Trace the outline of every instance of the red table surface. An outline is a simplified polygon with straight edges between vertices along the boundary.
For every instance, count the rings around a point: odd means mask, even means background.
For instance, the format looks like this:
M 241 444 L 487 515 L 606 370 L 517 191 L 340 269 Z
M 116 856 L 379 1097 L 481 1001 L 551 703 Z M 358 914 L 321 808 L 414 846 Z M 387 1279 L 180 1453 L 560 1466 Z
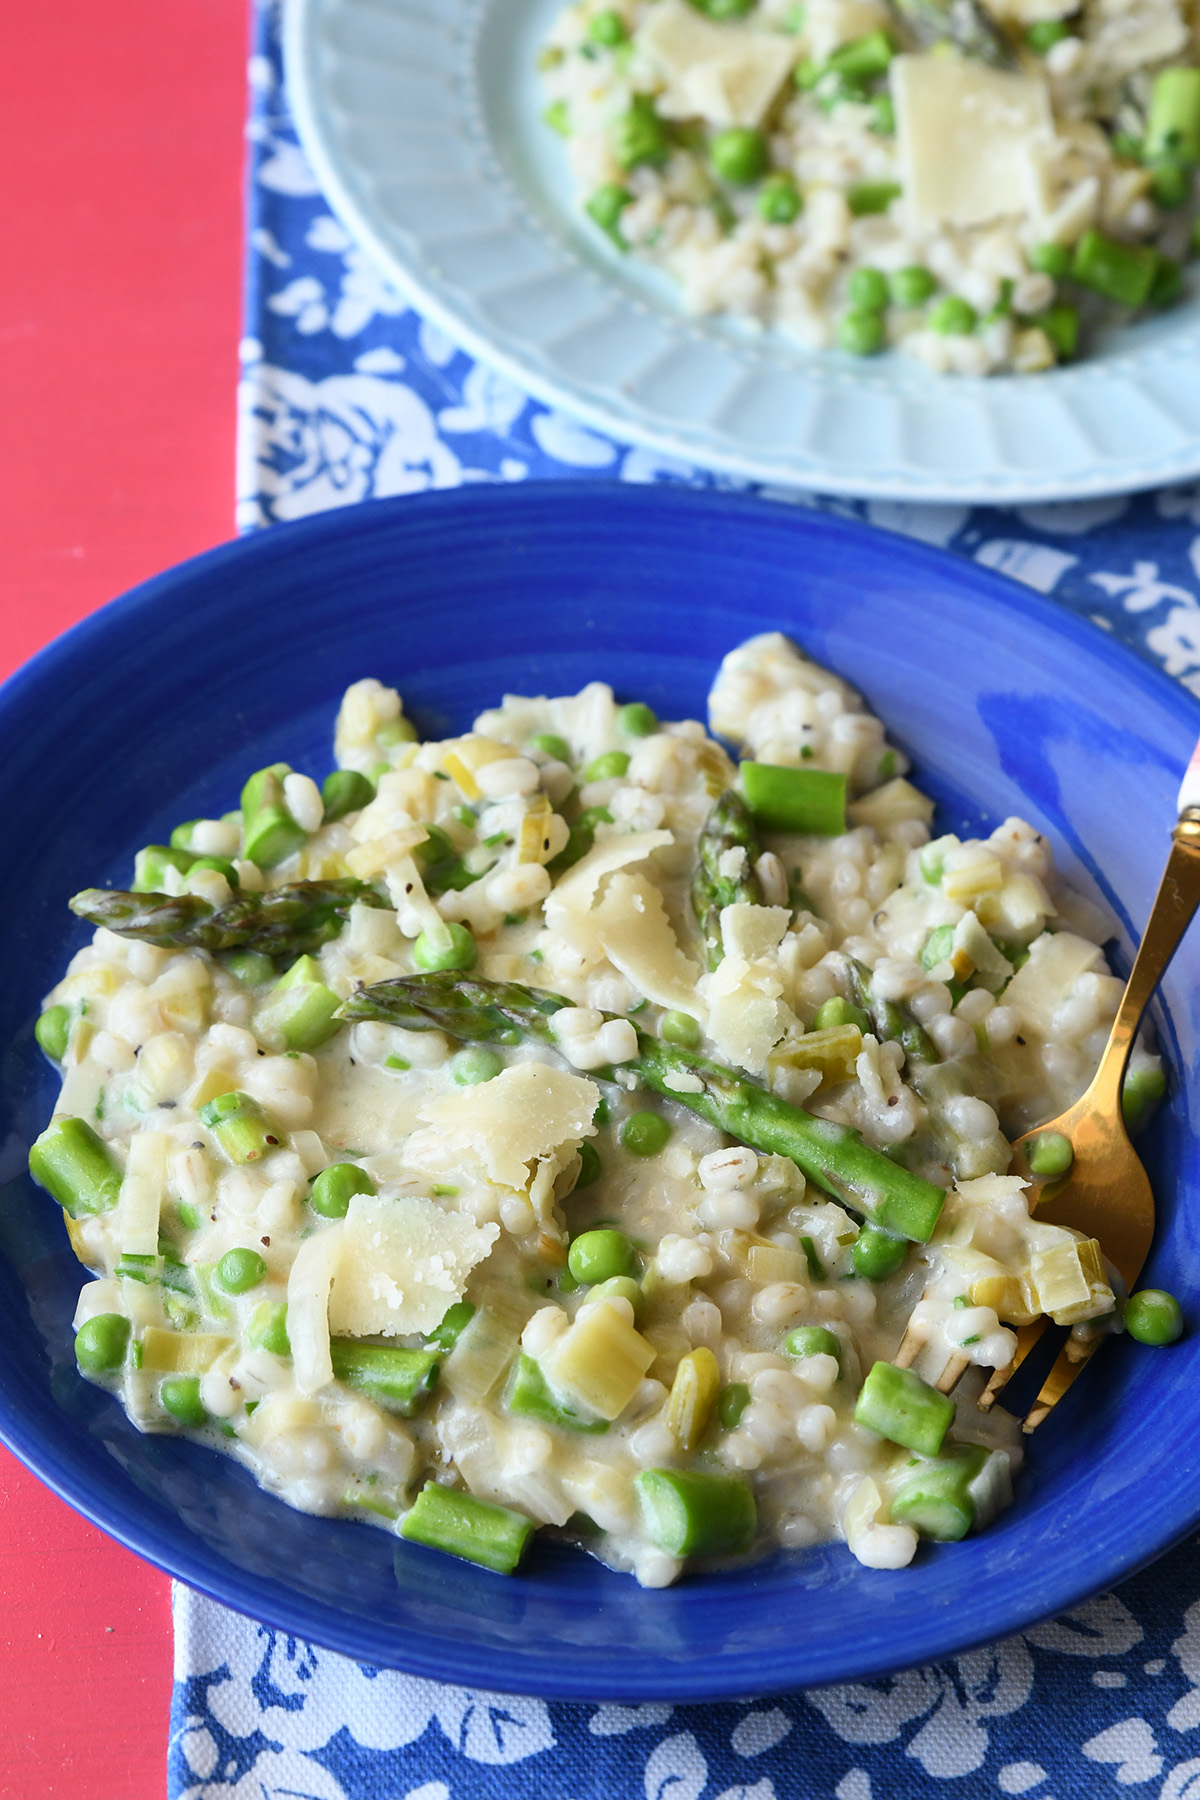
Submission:
M 0 409 L 5 447 L 0 492 L 0 674 L 7 674 L 55 634 L 140 579 L 232 535 L 246 21 L 243 0 L 44 0 L 6 7 L 0 76 L 0 243 Z M 0 1798 L 13 1800 L 157 1800 L 164 1792 L 171 1662 L 168 1580 L 89 1526 L 0 1450 Z

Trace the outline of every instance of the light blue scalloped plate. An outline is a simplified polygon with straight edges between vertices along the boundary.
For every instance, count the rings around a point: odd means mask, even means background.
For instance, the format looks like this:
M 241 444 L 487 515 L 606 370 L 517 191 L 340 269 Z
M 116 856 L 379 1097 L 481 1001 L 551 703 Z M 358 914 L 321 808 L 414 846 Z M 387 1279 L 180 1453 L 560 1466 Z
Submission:
M 397 287 L 468 350 L 553 406 L 560 406 L 609 434 L 749 480 L 908 500 L 1006 503 L 1077 498 L 1181 481 L 1200 472 L 1200 296 L 1195 289 L 1169 314 L 1114 332 L 1085 363 L 1033 377 L 944 378 L 895 353 L 865 362 L 838 352 L 806 353 L 780 336 L 684 315 L 666 278 L 612 251 L 574 206 L 562 146 L 543 123 L 534 56 L 562 0 L 292 0 L 285 12 L 285 54 L 290 100 L 305 149 L 334 210 Z

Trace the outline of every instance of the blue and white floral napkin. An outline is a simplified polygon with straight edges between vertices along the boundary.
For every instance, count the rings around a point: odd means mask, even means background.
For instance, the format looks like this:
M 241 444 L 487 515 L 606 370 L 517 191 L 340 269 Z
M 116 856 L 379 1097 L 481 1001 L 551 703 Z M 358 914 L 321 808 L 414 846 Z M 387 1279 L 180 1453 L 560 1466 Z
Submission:
M 169 1768 L 170 1800 L 942 1800 L 1096 1800 L 1129 1794 L 1152 1800 L 1200 1800 L 1200 1539 L 1104 1597 L 1015 1639 L 885 1681 L 719 1707 L 579 1705 L 475 1692 L 360 1666 L 242 1619 L 180 1587 L 176 1593 L 176 1667 Z M 297 143 L 281 81 L 278 0 L 258 0 L 255 54 L 251 58 L 249 254 L 239 418 L 238 525 L 248 530 L 368 498 L 470 483 L 601 476 L 725 487 L 728 480 L 610 440 L 534 400 L 469 357 L 386 286 L 328 210 Z M 792 492 L 775 498 L 851 513 L 999 569 L 1088 616 L 1200 694 L 1200 484 L 1155 494 L 1012 510 L 829 500 Z

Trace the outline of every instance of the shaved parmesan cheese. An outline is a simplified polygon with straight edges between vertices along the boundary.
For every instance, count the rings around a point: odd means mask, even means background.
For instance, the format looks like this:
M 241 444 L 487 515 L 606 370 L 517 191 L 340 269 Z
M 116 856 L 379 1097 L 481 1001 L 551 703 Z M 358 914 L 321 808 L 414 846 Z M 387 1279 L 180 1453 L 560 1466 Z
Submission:
M 918 226 L 981 224 L 1005 215 L 1040 214 L 1043 209 L 1042 165 L 1055 137 L 1048 86 L 1041 74 L 1015 74 L 958 56 L 901 55 L 893 60 L 889 73 L 896 114 L 896 134 L 901 182 L 910 216 Z
M 768 907 L 751 903 L 738 902 L 723 908 L 720 915 L 720 928 L 725 954 L 744 958 L 753 961 L 769 956 L 781 943 L 791 918 L 790 908 L 782 907 Z
M 635 38 L 636 47 L 647 57 L 665 84 L 656 104 L 666 118 L 701 117 L 718 127 L 759 125 L 798 58 L 796 44 L 781 34 L 757 32 L 731 23 L 713 24 L 681 0 L 663 0 L 651 9 Z
M 419 1115 L 431 1129 L 409 1139 L 405 1155 L 423 1166 L 443 1166 L 465 1156 L 480 1163 L 490 1179 L 513 1190 L 526 1191 L 531 1181 L 530 1165 L 556 1157 L 567 1147 L 573 1152 L 582 1140 L 597 1133 L 593 1117 L 601 1095 L 592 1081 L 543 1064 L 525 1063 L 510 1068 L 485 1083 L 428 1101 Z
M 330 1332 L 329 1307 L 331 1286 L 339 1270 L 345 1232 L 344 1223 L 336 1223 L 321 1230 L 301 1244 L 289 1273 L 287 1322 L 296 1386 L 302 1395 L 314 1394 L 333 1380 L 329 1343 Z
M 561 880 L 544 902 L 544 914 L 547 927 L 583 953 L 598 957 L 602 953 L 594 922 L 589 916 L 601 882 L 606 876 L 627 866 L 644 860 L 656 850 L 674 843 L 673 833 L 662 829 L 609 836 L 595 845 Z
M 798 1027 L 796 1017 L 783 998 L 784 985 L 778 962 L 778 947 L 784 937 L 790 915 L 786 909 L 758 907 L 744 902 L 722 909 L 721 925 L 726 954 L 717 969 L 703 978 L 700 987 L 709 1009 L 708 1032 L 723 1059 L 756 1074 L 764 1073 L 770 1052 L 787 1032 Z M 759 952 L 752 957 L 742 952 L 748 948 Z
M 130 1142 L 128 1158 L 119 1196 L 120 1239 L 122 1254 L 154 1256 L 158 1250 L 160 1208 L 166 1176 L 166 1158 L 170 1140 L 164 1131 L 135 1132 Z
M 487 1256 L 500 1233 L 497 1225 L 478 1226 L 468 1217 L 442 1209 L 435 1201 L 419 1195 L 403 1195 L 393 1200 L 358 1194 L 352 1197 L 343 1227 L 341 1253 L 327 1314 L 334 1333 L 355 1336 L 429 1333 L 439 1324 L 449 1307 L 462 1297 L 470 1271 Z M 289 1284 L 289 1328 L 295 1356 L 295 1336 L 291 1323 L 291 1289 Z M 310 1239 L 302 1249 L 301 1256 L 319 1239 Z
M 644 875 L 615 874 L 593 915 L 601 944 L 610 961 L 643 995 L 662 1007 L 681 1010 L 702 1020 L 704 1011 L 694 991 L 702 971 L 680 949 L 659 890 Z

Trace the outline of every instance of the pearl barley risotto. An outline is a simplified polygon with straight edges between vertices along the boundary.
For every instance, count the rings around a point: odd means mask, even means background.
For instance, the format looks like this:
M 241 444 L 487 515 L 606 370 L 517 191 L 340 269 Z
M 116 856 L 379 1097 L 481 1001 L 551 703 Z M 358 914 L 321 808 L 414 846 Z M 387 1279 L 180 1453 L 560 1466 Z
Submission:
M 894 343 L 939 373 L 1038 372 L 1070 358 L 1093 326 L 1168 305 L 1180 294 L 1182 262 L 1195 250 L 1193 188 L 1200 151 L 1200 88 L 1195 7 L 1183 0 L 649 0 L 578 0 L 561 11 L 541 55 L 547 125 L 561 135 L 583 209 L 617 249 L 657 265 L 677 281 L 685 308 L 695 314 L 727 313 L 784 330 L 803 346 L 871 355 Z
M 839 1537 L 870 1568 L 905 1566 L 923 1536 L 957 1539 L 1006 1505 L 1019 1452 L 1014 1420 L 978 1404 L 987 1373 L 1012 1361 L 1015 1326 L 1046 1313 L 1082 1338 L 1116 1323 L 1112 1281 L 1095 1242 L 1032 1218 L 1007 1140 L 1073 1101 L 1095 1067 L 1121 989 L 1101 956 L 1106 921 L 1057 877 L 1045 839 L 1014 817 L 983 840 L 931 837 L 932 805 L 906 777 L 907 761 L 850 687 L 771 633 L 730 653 L 710 694 L 710 724 L 666 722 L 597 681 L 571 697 L 506 699 L 462 737 L 420 744 L 395 690 L 368 678 L 348 689 L 336 721 L 336 770 L 322 786 L 280 763 L 250 776 L 236 812 L 189 822 L 138 855 L 131 891 L 87 890 L 71 906 L 98 929 L 45 1002 L 37 1039 L 63 1072 L 56 1114 L 30 1153 L 33 1175 L 64 1207 L 73 1246 L 90 1271 L 75 1317 L 77 1362 L 146 1431 L 185 1433 L 242 1461 L 264 1487 L 299 1509 L 354 1519 L 509 1572 L 536 1528 L 552 1528 L 652 1587 L 699 1563 Z M 1126 1093 L 1131 1113 L 1144 1113 L 1163 1090 L 1158 1057 L 1136 1050 Z M 909 1320 L 923 1346 L 909 1369 L 890 1362 Z M 965 1371 L 949 1397 L 935 1385 L 955 1358 Z

